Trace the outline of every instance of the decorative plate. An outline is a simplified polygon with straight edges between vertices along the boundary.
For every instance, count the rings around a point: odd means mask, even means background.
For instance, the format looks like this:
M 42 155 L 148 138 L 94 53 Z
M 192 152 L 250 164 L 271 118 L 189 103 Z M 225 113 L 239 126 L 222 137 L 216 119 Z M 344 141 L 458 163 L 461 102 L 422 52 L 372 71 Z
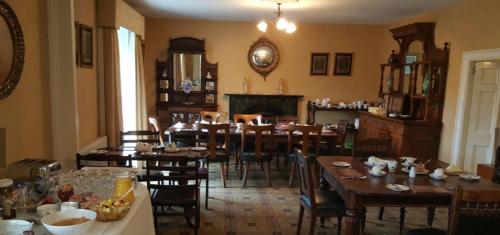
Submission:
M 387 188 L 393 191 L 404 192 L 404 191 L 408 191 L 411 189 L 407 186 L 398 184 L 387 184 L 386 187 Z
M 340 161 L 335 161 L 337 162 L 332 162 L 333 165 L 337 167 L 350 167 L 351 165 L 351 163 Z

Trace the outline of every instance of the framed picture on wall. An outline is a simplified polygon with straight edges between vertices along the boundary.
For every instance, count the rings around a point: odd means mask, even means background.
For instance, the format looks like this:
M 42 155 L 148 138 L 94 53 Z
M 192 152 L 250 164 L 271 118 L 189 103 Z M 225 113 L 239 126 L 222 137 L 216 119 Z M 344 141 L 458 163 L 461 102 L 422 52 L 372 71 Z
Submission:
M 206 98 L 205 101 L 207 104 L 211 104 L 215 103 L 215 95 L 213 94 L 206 94 Z
M 310 75 L 317 76 L 324 76 L 328 74 L 328 65 L 329 53 L 311 53 L 311 58 Z
M 214 91 L 215 89 L 215 83 L 213 81 L 210 81 L 206 82 L 206 90 L 209 91 Z
M 75 21 L 74 23 L 75 37 L 75 62 L 78 68 L 79 62 L 79 22 Z
M 352 59 L 353 53 L 335 53 L 334 75 L 343 76 L 349 76 L 351 75 L 352 65 Z
M 82 24 L 78 24 L 80 25 L 79 30 L 80 28 L 79 35 L 79 50 L 80 60 L 79 58 L 80 67 L 88 68 L 92 68 L 93 66 L 93 28 L 89 26 Z

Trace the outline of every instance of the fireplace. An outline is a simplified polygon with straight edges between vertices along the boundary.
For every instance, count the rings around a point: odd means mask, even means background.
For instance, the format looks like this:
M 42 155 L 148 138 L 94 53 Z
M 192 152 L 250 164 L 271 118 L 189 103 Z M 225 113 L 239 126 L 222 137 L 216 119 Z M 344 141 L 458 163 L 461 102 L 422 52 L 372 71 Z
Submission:
M 273 117 L 285 115 L 289 115 L 298 116 L 298 102 L 299 98 L 303 98 L 303 96 L 295 95 L 260 95 L 238 94 L 224 94 L 229 97 L 229 116 L 232 121 L 233 117 L 233 114 L 261 114 L 265 117 Z

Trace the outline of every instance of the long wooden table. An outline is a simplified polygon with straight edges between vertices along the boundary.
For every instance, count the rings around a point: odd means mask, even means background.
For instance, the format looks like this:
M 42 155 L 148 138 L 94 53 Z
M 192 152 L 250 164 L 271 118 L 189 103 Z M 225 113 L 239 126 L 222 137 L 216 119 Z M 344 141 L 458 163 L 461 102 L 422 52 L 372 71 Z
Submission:
M 431 179 L 428 175 L 419 175 L 414 178 L 409 178 L 407 173 L 403 172 L 399 169 L 393 173 L 389 173 L 385 176 L 380 177 L 370 176 L 368 172 L 370 170 L 359 158 L 336 156 L 321 156 L 317 160 L 321 168 L 322 183 L 323 187 L 331 186 L 340 194 L 345 201 L 347 209 L 347 218 L 344 219 L 345 223 L 345 234 L 352 235 L 356 235 L 361 234 L 360 228 L 365 212 L 364 208 L 369 206 L 402 207 L 406 206 L 411 207 L 428 207 L 430 213 L 429 217 L 433 216 L 433 208 L 440 207 L 451 207 L 452 192 L 448 191 L 452 189 L 459 184 L 465 189 L 473 189 L 496 188 L 500 189 L 500 185 L 487 180 L 473 181 L 466 181 L 461 179 L 457 176 L 449 176 L 444 180 L 440 181 Z M 410 186 L 435 186 L 446 190 L 448 192 L 415 192 L 412 190 L 405 192 L 398 192 L 392 191 L 386 188 L 386 184 L 400 184 Z M 365 179 L 343 179 L 338 169 L 332 165 L 333 161 L 344 161 L 352 164 L 352 169 L 356 170 L 363 175 L 369 176 Z M 427 168 L 431 172 L 437 167 L 445 168 L 448 164 L 438 160 L 434 160 L 427 164 Z

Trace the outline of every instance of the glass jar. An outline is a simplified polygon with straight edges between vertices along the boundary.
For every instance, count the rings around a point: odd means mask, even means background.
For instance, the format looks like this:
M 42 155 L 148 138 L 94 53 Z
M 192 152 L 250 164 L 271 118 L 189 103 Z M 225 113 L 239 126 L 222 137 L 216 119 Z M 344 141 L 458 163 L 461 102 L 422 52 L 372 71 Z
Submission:
M 0 179 L 0 201 L 3 208 L 2 218 L 5 219 L 11 219 L 16 217 L 16 213 L 15 206 L 17 202 L 18 198 L 18 196 L 15 189 L 13 185 L 13 179 L 9 179 L 5 178 L 7 179 Z
M 133 191 L 134 187 L 134 181 L 132 176 L 128 173 L 121 173 L 115 177 L 113 197 L 118 198 L 123 197 L 121 196 L 126 195 L 123 199 L 128 201 L 131 205 L 135 199 Z

